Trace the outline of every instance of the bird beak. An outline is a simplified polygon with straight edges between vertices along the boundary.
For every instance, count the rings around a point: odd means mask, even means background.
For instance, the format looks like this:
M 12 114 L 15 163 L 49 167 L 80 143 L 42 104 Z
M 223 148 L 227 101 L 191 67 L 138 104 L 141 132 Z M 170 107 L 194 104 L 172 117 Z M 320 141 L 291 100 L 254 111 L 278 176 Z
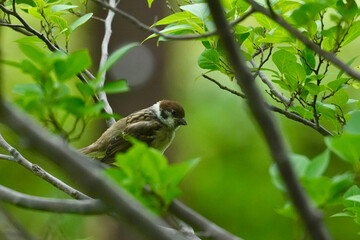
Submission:
M 184 118 L 180 118 L 176 120 L 178 125 L 187 125 L 187 123 L 185 119 Z

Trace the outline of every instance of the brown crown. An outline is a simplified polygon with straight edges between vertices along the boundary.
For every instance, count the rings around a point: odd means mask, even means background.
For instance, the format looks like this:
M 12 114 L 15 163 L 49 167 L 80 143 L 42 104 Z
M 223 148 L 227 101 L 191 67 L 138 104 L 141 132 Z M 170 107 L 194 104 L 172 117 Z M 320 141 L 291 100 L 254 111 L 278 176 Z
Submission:
M 160 108 L 164 110 L 166 110 L 170 112 L 174 111 L 173 114 L 173 116 L 179 118 L 183 118 L 185 117 L 185 113 L 183 107 L 181 105 L 174 101 L 170 100 L 161 100 L 160 103 Z

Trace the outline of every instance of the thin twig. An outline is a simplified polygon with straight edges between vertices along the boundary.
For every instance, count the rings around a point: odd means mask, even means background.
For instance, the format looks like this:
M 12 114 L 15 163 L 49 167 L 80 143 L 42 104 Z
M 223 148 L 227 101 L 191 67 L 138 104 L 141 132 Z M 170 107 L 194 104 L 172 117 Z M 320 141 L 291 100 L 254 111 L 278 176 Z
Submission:
M 104 204 L 101 203 L 101 201 L 92 199 L 79 200 L 67 199 L 60 199 L 48 198 L 33 196 L 21 193 L 0 185 L 0 200 L 9 203 L 13 204 L 19 207 L 31 209 L 61 213 L 91 214 L 101 214 L 106 212 L 107 210 Z
M 241 93 L 231 89 L 221 84 L 217 81 L 209 76 L 205 74 L 202 74 L 203 77 L 209 80 L 217 85 L 218 87 L 231 93 L 242 98 L 246 98 L 244 94 Z
M 76 199 L 88 199 L 90 198 L 86 195 L 71 187 L 60 180 L 56 178 L 44 170 L 39 166 L 35 164 L 32 163 L 22 156 L 17 150 L 7 143 L 5 139 L 3 138 L 1 134 L 0 135 L 0 146 L 3 148 L 12 155 L 13 159 L 13 161 L 15 161 L 24 167 L 32 172 L 39 177 L 45 180 L 60 190 L 64 192 L 70 196 Z
M 115 15 L 114 11 L 113 11 L 109 9 L 108 14 L 105 20 L 105 32 L 101 47 L 101 57 L 100 61 L 99 68 L 100 69 L 104 66 L 108 58 L 108 48 L 112 32 L 112 28 L 111 25 Z M 101 100 L 105 102 L 104 110 L 109 114 L 113 114 L 113 111 L 107 99 L 107 94 L 103 91 L 102 90 L 99 94 L 100 101 Z M 100 76 L 101 80 L 99 83 L 99 88 L 103 87 L 105 82 L 106 72 L 105 72 Z M 112 117 L 108 119 L 106 119 L 107 126 L 110 127 L 117 121 Z M 109 0 L 109 4 L 112 8 L 116 8 L 116 0 Z
M 21 33 L 27 36 L 33 36 L 33 34 L 29 32 L 24 29 L 25 27 L 22 25 L 17 24 L 13 24 L 9 23 L 3 19 L 0 19 L 0 26 L 10 27 L 11 28 L 16 31 Z
M 239 84 L 247 97 L 247 102 L 265 137 L 273 159 L 276 163 L 286 186 L 289 195 L 294 205 L 304 222 L 306 227 L 313 239 L 320 240 L 328 240 L 332 238 L 325 224 L 323 223 L 320 211 L 312 204 L 303 188 L 301 186 L 290 162 L 289 154 L 280 133 L 278 126 L 270 113 L 267 109 L 263 99 L 252 78 L 252 74 L 243 60 L 238 47 L 227 25 L 226 18 L 219 0 L 208 0 L 209 7 L 216 26 L 219 31 L 219 35 L 224 44 L 224 48 L 233 67 Z

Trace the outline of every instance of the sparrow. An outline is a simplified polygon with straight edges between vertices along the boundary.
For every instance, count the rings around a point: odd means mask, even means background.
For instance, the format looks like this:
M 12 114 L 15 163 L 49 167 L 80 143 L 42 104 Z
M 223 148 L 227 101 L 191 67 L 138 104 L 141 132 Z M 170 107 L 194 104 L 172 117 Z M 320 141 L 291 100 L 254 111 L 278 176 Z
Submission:
M 184 118 L 185 114 L 183 107 L 175 101 L 169 100 L 161 100 L 149 107 L 133 113 L 119 120 L 104 132 L 97 141 L 86 147 L 79 150 L 82 153 L 90 157 L 100 160 L 105 163 L 110 164 L 114 162 L 115 155 L 120 152 L 125 152 L 133 145 L 127 140 L 127 136 L 129 136 L 146 143 L 147 145 L 160 151 L 163 153 L 169 146 L 175 137 L 175 131 L 182 125 L 188 125 Z

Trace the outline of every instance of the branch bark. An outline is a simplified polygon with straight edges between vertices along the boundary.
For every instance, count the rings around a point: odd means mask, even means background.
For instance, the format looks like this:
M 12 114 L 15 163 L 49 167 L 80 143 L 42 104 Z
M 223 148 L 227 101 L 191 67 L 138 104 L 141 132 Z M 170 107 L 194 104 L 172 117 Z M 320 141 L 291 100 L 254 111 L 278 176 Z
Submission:
M 325 224 L 323 223 L 320 211 L 314 207 L 298 180 L 291 165 L 288 152 L 281 136 L 280 131 L 270 112 L 267 109 L 263 99 L 253 80 L 252 76 L 242 57 L 228 26 L 221 4 L 218 0 L 208 0 L 209 7 L 220 36 L 224 44 L 224 47 L 234 71 L 238 82 L 245 94 L 248 100 L 247 102 L 251 111 L 259 125 L 264 135 L 273 158 L 277 165 L 286 186 L 289 195 L 311 236 L 315 240 L 327 240 L 332 239 Z
M 61 199 L 48 198 L 33 196 L 17 192 L 4 186 L 0 185 L 0 200 L 23 208 L 62 213 L 90 214 L 101 214 L 107 212 L 107 207 L 98 200 L 89 199 L 83 200 Z

